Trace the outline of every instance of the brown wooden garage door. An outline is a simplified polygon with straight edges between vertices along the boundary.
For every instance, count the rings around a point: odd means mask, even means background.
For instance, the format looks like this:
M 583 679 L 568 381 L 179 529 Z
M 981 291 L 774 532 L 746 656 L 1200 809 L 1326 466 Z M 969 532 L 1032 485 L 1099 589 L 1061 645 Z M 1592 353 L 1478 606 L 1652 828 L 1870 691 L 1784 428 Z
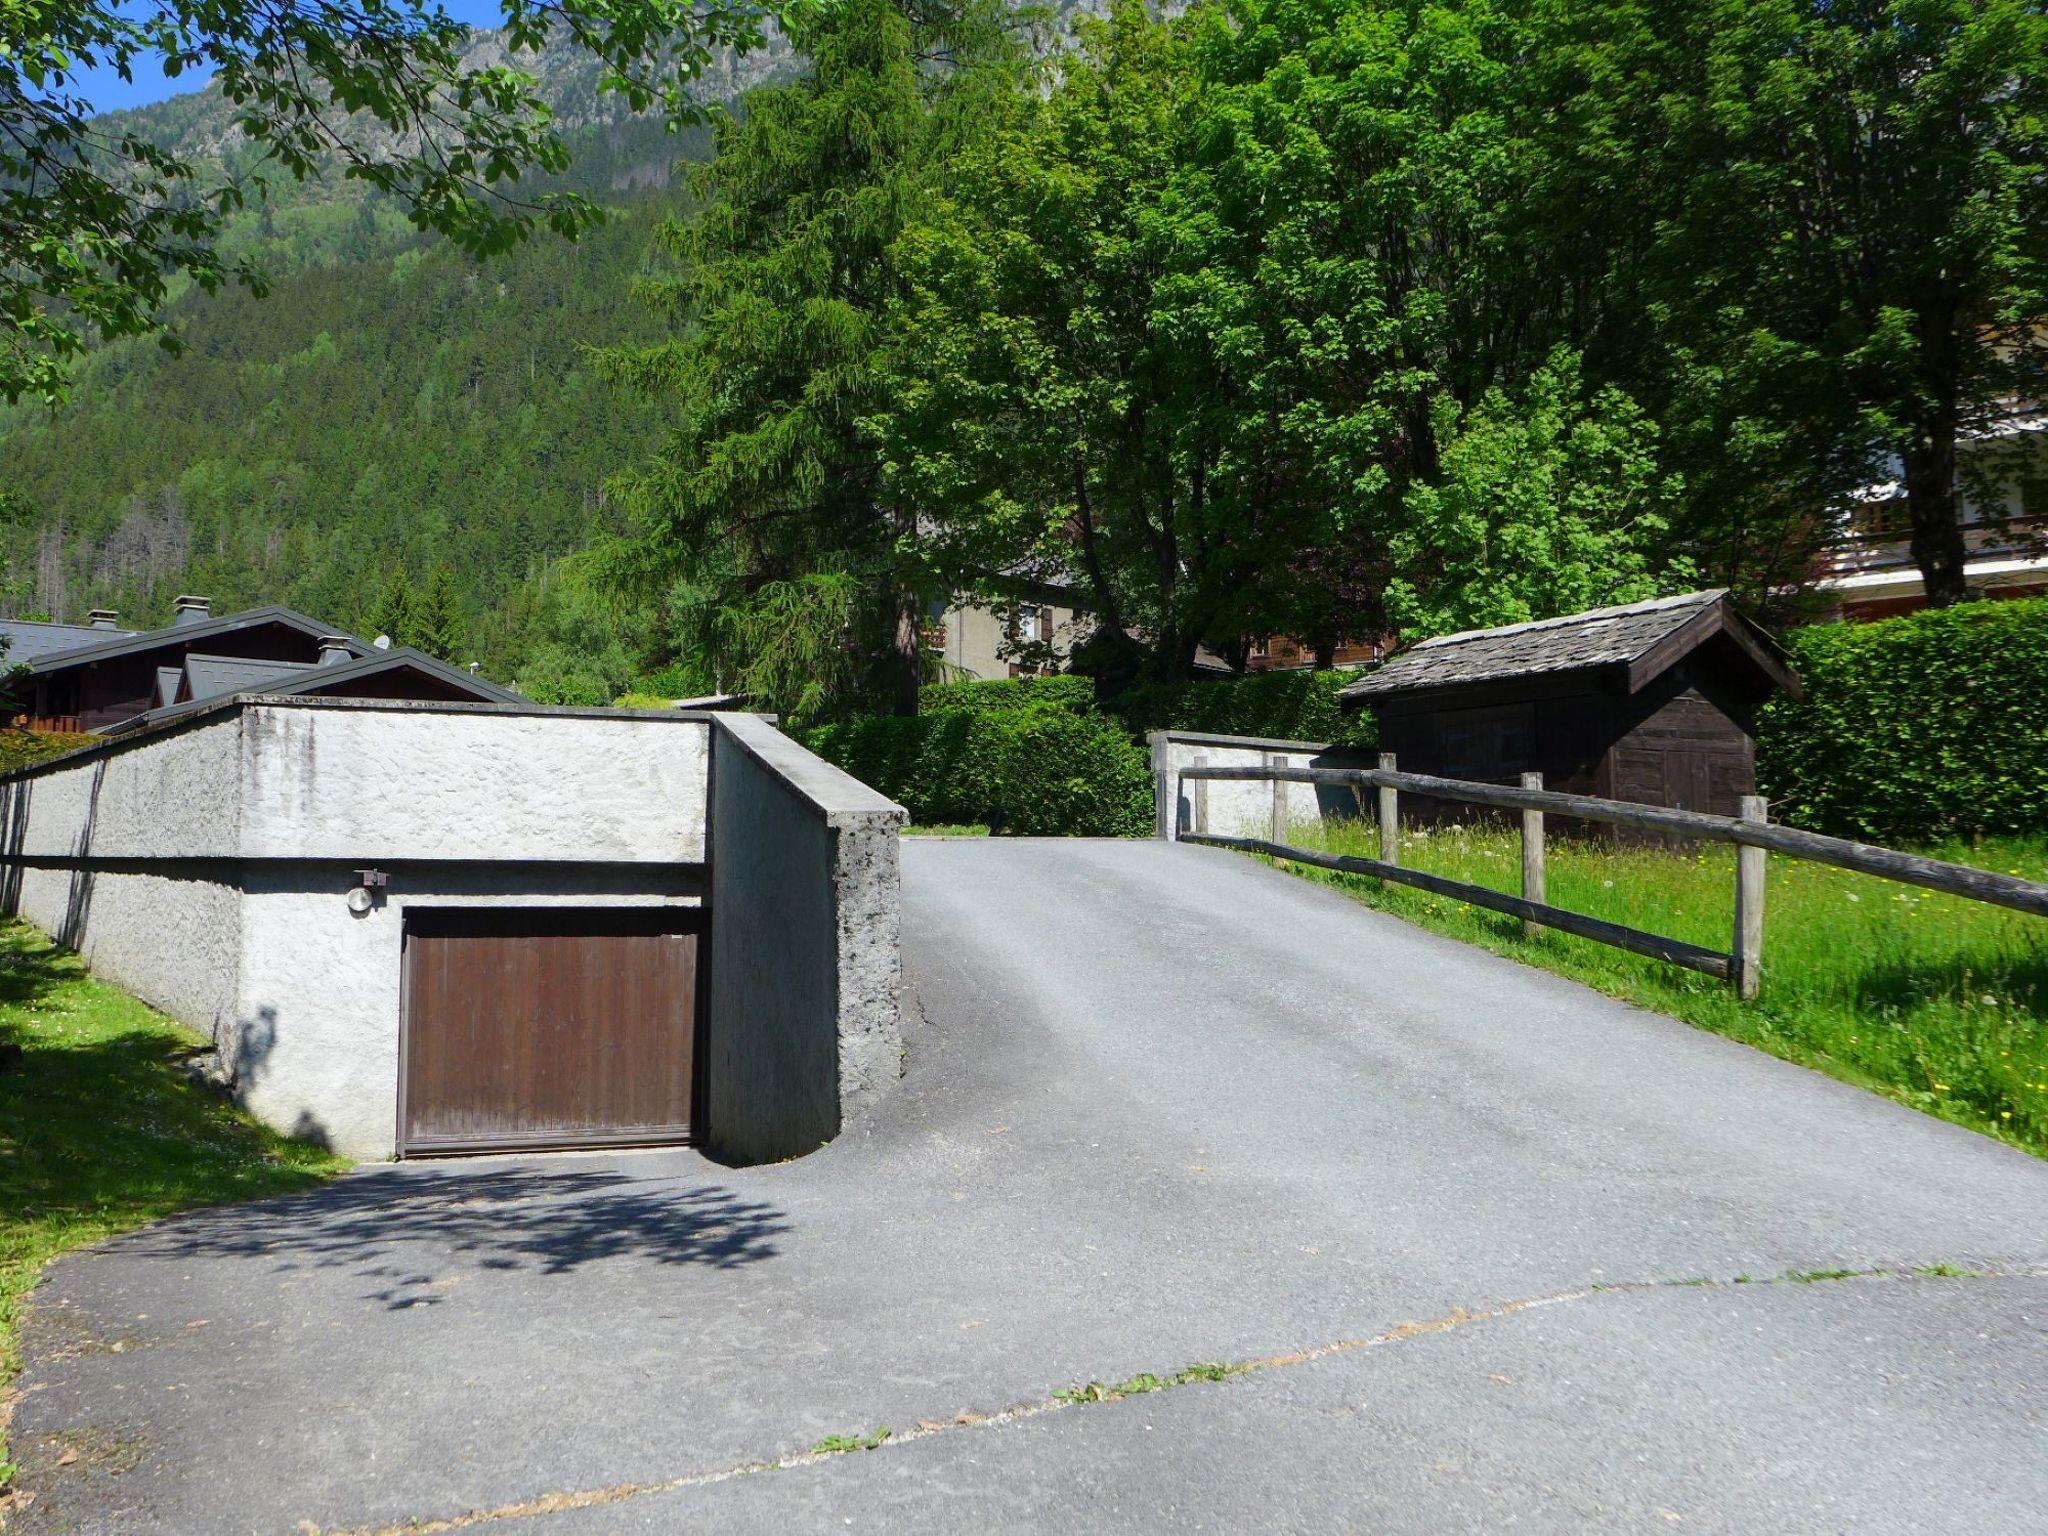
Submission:
M 690 1136 L 699 972 L 700 913 L 687 909 L 414 909 L 406 915 L 400 1150 L 413 1154 L 485 1149 L 686 1141 Z

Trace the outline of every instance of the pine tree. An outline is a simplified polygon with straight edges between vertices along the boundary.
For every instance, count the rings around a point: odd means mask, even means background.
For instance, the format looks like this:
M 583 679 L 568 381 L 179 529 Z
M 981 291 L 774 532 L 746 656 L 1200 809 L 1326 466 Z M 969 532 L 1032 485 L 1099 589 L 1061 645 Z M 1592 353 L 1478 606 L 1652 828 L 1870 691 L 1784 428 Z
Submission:
M 456 662 L 465 640 L 460 605 L 452 571 L 444 564 L 434 568 L 412 605 L 410 644 L 443 661 Z
M 661 235 L 686 275 L 648 288 L 680 333 L 676 342 L 604 356 L 611 377 L 681 403 L 685 420 L 657 466 L 627 487 L 642 533 L 628 563 L 651 586 L 668 588 L 686 653 L 778 709 L 806 714 L 856 689 L 884 697 L 897 713 L 917 711 L 926 573 L 913 556 L 918 510 L 894 492 L 870 423 L 896 394 L 888 365 L 893 318 L 905 289 L 892 249 L 930 202 L 977 87 L 994 80 L 1010 87 L 1007 14 L 991 0 L 848 0 L 791 15 L 791 39 L 812 66 L 803 80 L 750 93 L 745 111 L 721 126 L 716 157 L 697 179 L 701 213 Z
M 395 568 L 387 578 L 371 611 L 370 627 L 375 635 L 388 637 L 394 646 L 412 645 L 417 625 L 418 600 L 403 567 Z

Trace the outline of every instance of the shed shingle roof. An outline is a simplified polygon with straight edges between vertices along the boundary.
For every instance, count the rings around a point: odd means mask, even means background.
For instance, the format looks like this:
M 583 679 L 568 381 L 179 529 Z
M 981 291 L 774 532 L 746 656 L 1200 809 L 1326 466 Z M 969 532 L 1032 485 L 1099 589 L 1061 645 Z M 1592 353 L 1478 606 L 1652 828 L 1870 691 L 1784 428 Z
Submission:
M 1726 589 L 1709 590 L 1492 629 L 1466 631 L 1422 642 L 1342 690 L 1343 699 L 1359 699 L 1395 693 L 1632 663 L 1727 597 Z

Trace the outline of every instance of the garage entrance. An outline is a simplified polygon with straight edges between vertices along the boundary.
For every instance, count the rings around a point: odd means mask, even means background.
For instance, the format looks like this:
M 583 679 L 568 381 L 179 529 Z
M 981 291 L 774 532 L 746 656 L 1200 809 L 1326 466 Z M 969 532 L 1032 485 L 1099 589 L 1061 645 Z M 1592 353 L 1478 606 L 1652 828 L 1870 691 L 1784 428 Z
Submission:
M 691 1133 L 703 913 L 689 908 L 535 908 L 410 909 L 405 918 L 399 1121 L 401 1155 L 689 1141 Z

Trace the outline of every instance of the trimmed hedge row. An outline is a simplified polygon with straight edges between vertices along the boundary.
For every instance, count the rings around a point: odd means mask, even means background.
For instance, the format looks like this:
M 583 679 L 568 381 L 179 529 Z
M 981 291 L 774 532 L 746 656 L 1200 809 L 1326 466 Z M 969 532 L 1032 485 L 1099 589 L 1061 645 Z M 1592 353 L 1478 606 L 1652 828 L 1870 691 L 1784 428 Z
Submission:
M 1355 672 L 1331 670 L 1288 670 L 1234 679 L 1140 686 L 1124 693 L 1110 706 L 1132 734 L 1141 738 L 1149 731 L 1170 730 L 1318 742 L 1368 747 L 1376 740 L 1373 720 L 1368 712 L 1349 714 L 1341 709 L 1337 693 L 1358 676 Z
M 1897 843 L 1982 832 L 2048 832 L 2048 600 L 1984 601 L 1869 623 L 1816 626 L 1790 632 L 1786 642 L 1807 689 L 1804 701 L 1777 700 L 1765 709 L 1758 736 L 1759 779 L 1778 819 L 1837 835 Z
M 977 680 L 923 686 L 920 698 L 921 709 L 930 712 L 946 710 L 1005 710 L 1040 705 L 1053 705 L 1084 713 L 1094 710 L 1096 695 L 1093 680 L 1073 673 L 1039 676 Z
M 1042 704 L 1016 708 L 944 709 L 914 717 L 875 717 L 816 728 L 803 736 L 809 748 L 907 807 L 915 825 L 985 825 L 1013 835 L 1140 836 L 1150 832 L 1153 816 L 1151 776 L 1146 753 L 1115 722 L 1101 716 Z

